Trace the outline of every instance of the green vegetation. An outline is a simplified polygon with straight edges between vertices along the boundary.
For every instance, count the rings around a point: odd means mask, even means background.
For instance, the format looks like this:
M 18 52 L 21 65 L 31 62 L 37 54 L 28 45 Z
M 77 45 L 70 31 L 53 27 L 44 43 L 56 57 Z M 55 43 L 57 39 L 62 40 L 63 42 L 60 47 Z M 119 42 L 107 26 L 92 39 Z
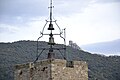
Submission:
M 120 56 L 110 56 L 108 57 L 103 55 L 93 54 L 92 54 L 88 52 L 84 52 L 86 51 L 74 49 L 68 46 L 67 47 L 67 59 L 70 60 L 82 60 L 87 62 L 88 63 L 89 71 L 89 80 L 120 80 Z M 23 63 L 30 62 L 34 61 L 36 57 L 36 44 L 38 44 L 34 41 L 17 41 L 19 42 L 7 43 L 0 43 L 0 80 L 13 80 L 14 72 L 14 66 L 15 64 L 19 64 Z M 41 59 L 45 59 L 47 56 L 48 51 L 44 51 L 42 55 L 38 58 Z M 48 47 L 47 43 L 45 42 L 39 42 L 39 46 L 42 47 Z M 60 58 L 63 59 L 62 55 L 57 51 L 55 51 L 56 57 L 56 58 Z M 61 45 L 56 45 L 56 47 L 59 47 L 63 45 Z

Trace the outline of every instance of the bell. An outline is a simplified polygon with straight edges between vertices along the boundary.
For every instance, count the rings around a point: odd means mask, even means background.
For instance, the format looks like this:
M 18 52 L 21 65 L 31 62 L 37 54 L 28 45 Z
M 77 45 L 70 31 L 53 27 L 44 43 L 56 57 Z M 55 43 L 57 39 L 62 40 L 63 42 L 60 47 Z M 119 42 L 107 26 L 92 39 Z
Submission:
M 50 22 L 48 30 L 54 30 L 52 22 L 51 24 Z
M 49 52 L 48 55 L 48 59 L 54 59 L 55 57 L 55 53 L 53 52 Z
M 54 40 L 53 36 L 50 36 L 48 44 L 50 45 L 54 45 L 55 43 L 54 44 Z

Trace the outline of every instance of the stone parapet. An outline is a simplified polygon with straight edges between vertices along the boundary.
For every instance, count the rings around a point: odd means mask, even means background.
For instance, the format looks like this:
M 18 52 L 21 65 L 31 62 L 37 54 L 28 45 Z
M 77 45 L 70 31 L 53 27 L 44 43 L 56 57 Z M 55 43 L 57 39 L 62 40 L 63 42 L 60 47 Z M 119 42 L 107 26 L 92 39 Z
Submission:
M 24 64 L 19 64 L 15 66 L 15 75 L 14 79 L 17 80 L 88 80 L 88 67 L 86 62 L 84 61 L 69 61 L 58 59 L 47 59 L 45 60 L 37 61 L 36 63 L 32 63 L 32 62 Z

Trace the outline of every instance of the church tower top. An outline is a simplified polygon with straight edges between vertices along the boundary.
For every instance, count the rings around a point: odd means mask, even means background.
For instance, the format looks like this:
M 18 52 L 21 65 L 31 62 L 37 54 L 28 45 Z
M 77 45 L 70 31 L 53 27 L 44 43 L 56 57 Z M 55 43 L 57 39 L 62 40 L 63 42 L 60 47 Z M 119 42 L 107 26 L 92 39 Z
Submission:
M 53 11 L 54 5 L 53 7 L 53 2 L 54 1 L 50 0 L 50 6 L 48 8 L 50 9 L 49 13 L 50 12 L 49 16 L 50 16 L 49 20 L 46 20 L 46 23 L 43 28 L 41 32 L 40 31 L 40 36 L 37 40 L 37 51 L 36 60 L 34 61 L 35 63 L 43 52 L 44 50 L 48 50 L 49 51 L 48 53 L 48 57 L 46 58 L 51 59 L 55 58 L 55 55 L 54 50 L 58 50 L 58 52 L 62 55 L 63 59 L 66 59 L 66 39 L 65 38 L 66 34 L 64 33 L 66 33 L 65 29 L 62 29 L 61 31 L 61 29 L 57 23 L 56 21 L 58 20 L 53 20 Z M 39 46 L 39 40 L 44 36 L 45 36 L 48 35 L 49 37 L 49 43 L 48 41 L 49 48 L 48 48 L 44 47 L 46 48 L 41 48 L 41 46 Z M 65 44 L 61 47 L 55 47 L 54 44 L 55 46 L 54 35 L 57 36 L 58 36 L 65 42 L 62 44 Z M 48 31 L 50 31 L 50 33 L 46 33 L 48 34 L 44 33 L 44 30 L 48 23 L 49 23 Z M 52 32 L 57 28 L 59 31 L 60 32 L 54 33 Z M 61 54 L 61 49 L 62 51 L 63 52 L 64 50 L 64 53 L 62 53 Z M 53 25 L 54 23 L 55 27 L 54 29 Z

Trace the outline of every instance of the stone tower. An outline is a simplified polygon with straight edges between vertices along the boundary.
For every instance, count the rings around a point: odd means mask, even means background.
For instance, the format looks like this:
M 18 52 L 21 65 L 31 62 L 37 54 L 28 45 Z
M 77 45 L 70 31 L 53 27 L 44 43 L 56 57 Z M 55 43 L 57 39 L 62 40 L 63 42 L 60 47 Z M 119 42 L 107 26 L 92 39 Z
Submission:
M 86 62 L 82 61 L 71 61 L 67 62 L 66 60 L 56 59 L 45 59 L 47 60 L 42 60 L 35 63 L 29 63 L 17 65 L 14 67 L 16 68 L 15 73 L 14 79 L 17 80 L 88 80 L 88 67 Z
M 15 80 L 88 80 L 88 67 L 86 62 L 84 61 L 68 61 L 66 58 L 65 53 L 64 54 L 64 55 L 61 53 L 65 52 L 66 52 L 66 47 L 65 42 L 66 44 L 65 38 L 65 34 L 64 37 L 62 36 L 63 32 L 60 28 L 56 22 L 56 20 L 54 21 L 52 19 L 52 8 L 53 8 L 52 4 L 52 0 L 51 1 L 49 9 L 50 7 L 50 20 L 48 21 L 46 19 L 46 23 L 42 30 L 41 35 L 37 40 L 37 52 L 36 60 L 33 62 L 23 64 L 19 64 L 15 66 L 14 79 Z M 38 41 L 43 35 L 48 35 L 49 37 L 49 43 L 48 41 L 49 48 L 40 48 L 43 46 L 39 46 L 39 42 Z M 57 35 L 61 37 L 64 41 L 64 45 L 62 47 L 58 47 L 60 48 L 54 46 L 55 44 L 53 35 Z M 38 59 L 40 55 L 41 55 L 44 50 L 49 50 L 47 59 L 39 61 Z M 58 50 L 58 52 L 60 52 L 63 56 L 64 59 L 55 59 L 55 57 L 54 50 Z M 54 22 L 56 25 L 60 31 L 60 33 L 53 33 L 54 28 L 52 23 Z M 44 30 L 48 22 L 50 23 L 49 24 L 48 30 L 51 32 L 48 34 L 44 34 Z M 65 28 L 64 30 L 64 35 L 65 33 Z M 62 50 L 62 51 L 59 50 L 63 49 Z M 40 49 L 41 51 L 41 52 L 39 51 Z

